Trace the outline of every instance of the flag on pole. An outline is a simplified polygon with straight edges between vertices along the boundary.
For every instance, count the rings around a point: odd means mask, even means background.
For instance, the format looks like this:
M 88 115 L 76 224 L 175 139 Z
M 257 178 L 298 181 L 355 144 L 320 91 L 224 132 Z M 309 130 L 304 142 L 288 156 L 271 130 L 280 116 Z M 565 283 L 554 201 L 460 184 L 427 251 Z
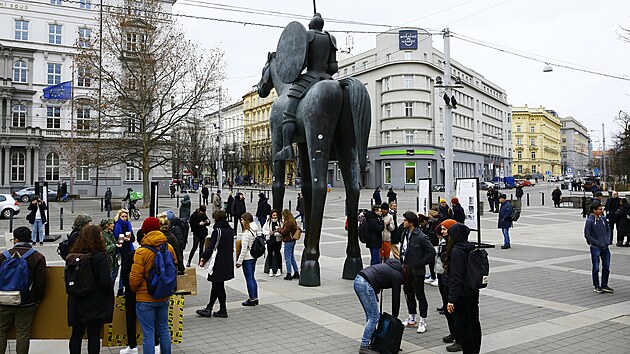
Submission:
M 72 81 L 66 81 L 68 82 L 63 82 L 59 84 L 50 86 L 43 89 L 43 93 L 44 99 L 68 100 L 72 98 Z

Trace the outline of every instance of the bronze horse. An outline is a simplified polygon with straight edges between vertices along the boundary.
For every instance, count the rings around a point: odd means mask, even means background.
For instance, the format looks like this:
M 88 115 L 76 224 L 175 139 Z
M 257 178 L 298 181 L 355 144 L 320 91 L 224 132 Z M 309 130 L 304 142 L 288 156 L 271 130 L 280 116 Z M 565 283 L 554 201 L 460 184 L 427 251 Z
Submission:
M 360 189 L 360 172 L 365 170 L 367 157 L 367 145 L 371 122 L 370 100 L 367 90 L 362 82 L 354 78 L 345 78 L 341 80 L 324 80 L 313 85 L 301 100 L 298 107 L 296 131 L 293 140 L 298 146 L 298 163 L 302 178 L 301 187 L 304 198 L 306 235 L 304 240 L 305 246 L 302 257 L 299 284 L 305 286 L 320 286 L 319 247 L 327 187 L 328 164 L 330 160 L 338 161 L 345 185 L 346 195 L 346 208 L 348 216 L 348 241 L 342 278 L 347 279 L 354 279 L 363 266 L 358 241 L 358 228 L 357 217 Z M 287 92 L 290 85 L 283 82 L 278 77 L 274 52 L 269 54 L 257 87 L 258 96 L 265 98 L 274 87 L 278 96 L 272 106 L 269 119 L 272 139 L 272 157 L 282 148 L 282 115 L 288 101 Z M 285 161 L 274 161 L 273 166 L 273 180 L 272 189 L 274 210 L 282 210 L 285 190 Z

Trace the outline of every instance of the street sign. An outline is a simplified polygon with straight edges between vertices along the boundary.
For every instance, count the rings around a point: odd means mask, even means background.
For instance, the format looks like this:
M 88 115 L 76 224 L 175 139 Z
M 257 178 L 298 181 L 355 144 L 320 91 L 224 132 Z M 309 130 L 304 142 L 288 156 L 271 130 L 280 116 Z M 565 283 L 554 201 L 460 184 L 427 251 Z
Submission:
M 544 173 L 547 175 L 551 175 L 551 171 L 548 171 L 548 170 Z

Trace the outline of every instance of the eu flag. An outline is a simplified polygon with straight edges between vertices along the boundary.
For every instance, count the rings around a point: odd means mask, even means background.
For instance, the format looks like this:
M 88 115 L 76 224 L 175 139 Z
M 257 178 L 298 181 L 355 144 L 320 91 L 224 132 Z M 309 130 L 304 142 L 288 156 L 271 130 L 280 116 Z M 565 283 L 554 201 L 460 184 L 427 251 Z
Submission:
M 48 99 L 50 100 L 54 99 L 59 100 L 68 100 L 72 98 L 72 81 L 66 81 L 68 82 L 63 82 L 59 84 L 47 87 L 43 89 L 43 93 L 44 99 Z

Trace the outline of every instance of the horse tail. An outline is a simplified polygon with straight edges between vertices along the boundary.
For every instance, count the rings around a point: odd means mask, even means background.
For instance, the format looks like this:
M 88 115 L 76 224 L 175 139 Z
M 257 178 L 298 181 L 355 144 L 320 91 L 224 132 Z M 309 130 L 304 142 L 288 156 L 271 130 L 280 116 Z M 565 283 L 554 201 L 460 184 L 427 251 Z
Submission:
M 367 163 L 367 150 L 369 135 L 371 124 L 371 106 L 369 94 L 363 83 L 359 80 L 352 77 L 340 79 L 339 83 L 343 90 L 344 98 L 344 104 L 348 104 L 352 118 L 359 162 L 361 171 L 365 171 Z

